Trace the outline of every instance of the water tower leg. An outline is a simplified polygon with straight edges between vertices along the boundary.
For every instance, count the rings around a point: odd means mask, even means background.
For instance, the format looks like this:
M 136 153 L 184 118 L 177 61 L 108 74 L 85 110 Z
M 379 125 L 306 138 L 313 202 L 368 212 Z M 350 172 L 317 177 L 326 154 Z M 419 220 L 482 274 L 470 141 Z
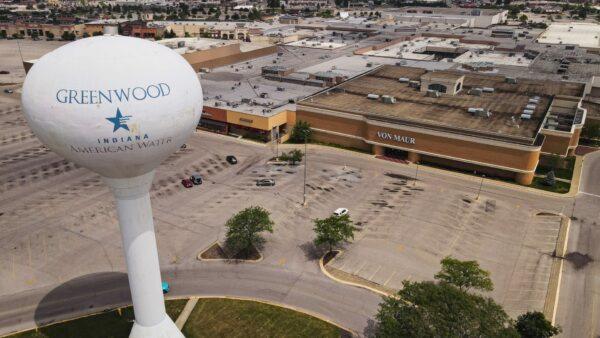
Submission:
M 184 337 L 171 319 L 166 313 L 162 291 L 160 269 L 149 194 L 154 172 L 152 172 L 141 176 L 123 179 L 105 178 L 106 183 L 110 186 L 115 196 L 128 272 L 128 276 L 135 315 L 135 321 L 129 338 L 180 338 Z

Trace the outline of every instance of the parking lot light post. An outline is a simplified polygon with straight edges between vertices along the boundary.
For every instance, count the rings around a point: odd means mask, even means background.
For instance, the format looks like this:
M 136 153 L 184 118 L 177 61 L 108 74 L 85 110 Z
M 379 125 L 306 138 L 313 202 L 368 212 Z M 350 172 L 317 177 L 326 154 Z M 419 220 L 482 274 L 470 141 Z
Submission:
M 415 162 L 416 166 L 416 170 L 414 179 L 414 183 L 413 186 L 416 186 L 417 179 L 418 175 L 419 167 L 419 163 L 417 162 Z
M 306 189 L 307 169 L 307 157 L 308 159 L 307 152 L 307 136 L 305 132 L 304 139 L 305 143 L 304 160 L 305 161 L 304 166 L 304 174 L 303 193 L 303 201 L 302 205 L 305 206 L 306 206 L 307 203 L 306 198 Z
M 482 188 L 483 183 L 485 176 L 486 175 L 482 175 L 481 178 L 480 184 L 476 198 L 477 201 L 479 199 Z

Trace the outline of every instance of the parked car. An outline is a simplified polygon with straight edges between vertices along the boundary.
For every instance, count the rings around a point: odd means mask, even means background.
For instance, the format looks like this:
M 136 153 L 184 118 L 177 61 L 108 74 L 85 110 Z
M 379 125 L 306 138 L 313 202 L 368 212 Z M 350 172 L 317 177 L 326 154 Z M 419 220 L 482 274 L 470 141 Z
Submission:
M 15 92 L 11 89 L 6 89 L 5 88 L 4 93 L 9 94 L 11 94 Z
M 190 188 L 193 187 L 194 184 L 193 183 L 190 179 L 184 179 L 181 181 L 182 185 L 186 188 Z
M 162 283 L 162 288 L 163 294 L 167 294 L 170 290 L 170 286 L 168 282 L 164 281 Z
M 350 211 L 346 208 L 339 208 L 335 210 L 333 214 L 338 217 L 340 216 L 347 215 L 349 212 Z
M 256 185 L 259 186 L 274 186 L 275 184 L 275 180 L 273 179 L 260 179 L 256 181 Z
M 194 185 L 199 185 L 203 183 L 202 178 L 199 174 L 195 174 L 191 175 L 190 179 Z
M 238 162 L 236 157 L 232 155 L 228 155 L 226 158 L 226 161 L 231 164 L 234 165 L 232 164 L 237 164 L 237 162 Z

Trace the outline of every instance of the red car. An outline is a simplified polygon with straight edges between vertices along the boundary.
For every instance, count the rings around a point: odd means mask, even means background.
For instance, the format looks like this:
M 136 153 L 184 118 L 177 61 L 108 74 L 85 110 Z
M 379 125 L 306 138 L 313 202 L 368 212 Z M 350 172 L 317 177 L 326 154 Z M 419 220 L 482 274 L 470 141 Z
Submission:
M 183 179 L 181 182 L 184 187 L 187 188 L 192 188 L 194 184 L 193 183 L 190 179 Z

